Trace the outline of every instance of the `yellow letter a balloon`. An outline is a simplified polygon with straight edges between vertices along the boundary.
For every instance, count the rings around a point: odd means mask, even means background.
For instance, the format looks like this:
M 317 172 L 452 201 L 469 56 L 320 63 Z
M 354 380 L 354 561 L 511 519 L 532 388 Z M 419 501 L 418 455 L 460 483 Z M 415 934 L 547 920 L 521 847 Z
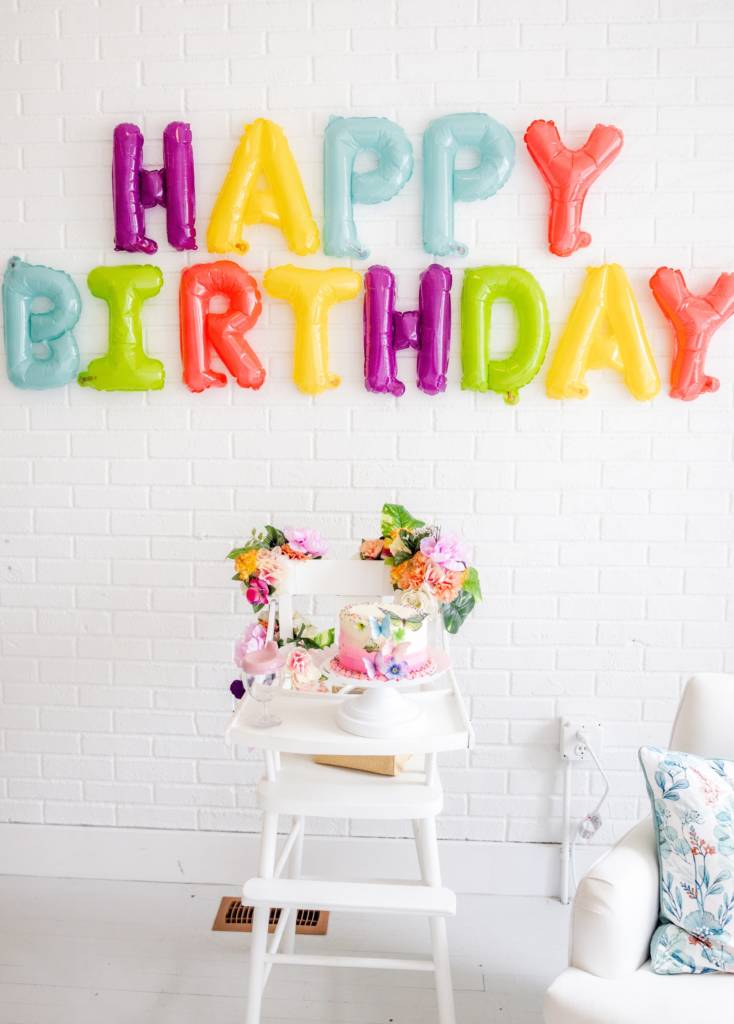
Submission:
M 637 400 L 644 401 L 652 398 L 659 392 L 661 384 L 634 294 L 622 266 L 615 264 L 588 268 L 586 281 L 565 328 L 546 381 L 547 395 L 558 400 L 568 397 L 586 398 L 589 390 L 583 379 L 588 370 L 610 367 L 623 373 L 626 385 Z
M 288 301 L 294 308 L 296 322 L 294 360 L 294 381 L 301 392 L 314 395 L 339 386 L 341 382 L 339 377 L 329 372 L 327 322 L 330 309 L 337 302 L 354 298 L 361 288 L 361 275 L 347 267 L 335 267 L 321 271 L 286 265 L 267 270 L 263 278 L 264 288 L 270 296 Z
M 245 128 L 228 173 L 214 207 L 207 232 L 208 252 L 225 253 L 233 251 L 243 254 L 250 248 L 242 238 L 242 224 L 266 223 L 281 228 L 292 251 L 302 256 L 315 253 L 319 246 L 319 233 L 312 216 L 297 166 L 281 128 L 271 121 L 259 118 Z M 262 171 L 272 187 L 266 191 L 257 189 L 256 185 Z

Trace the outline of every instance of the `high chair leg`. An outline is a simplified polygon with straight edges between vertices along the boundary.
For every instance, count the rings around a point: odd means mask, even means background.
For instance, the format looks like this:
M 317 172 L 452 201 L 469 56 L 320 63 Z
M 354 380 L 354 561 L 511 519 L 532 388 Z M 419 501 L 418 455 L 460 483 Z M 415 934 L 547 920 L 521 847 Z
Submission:
M 436 989 L 440 1024 L 455 1024 L 453 994 L 445 919 L 441 917 L 430 917 L 429 922 L 435 971 Z M 421 870 L 421 874 L 424 884 L 434 887 L 441 885 L 440 867 L 435 822 L 435 818 L 425 818 L 413 823 Z
M 264 958 L 266 949 L 270 908 L 266 906 L 255 906 L 253 914 L 253 922 L 249 966 L 245 1024 L 259 1024 L 264 981 Z M 264 878 L 272 878 L 274 873 L 278 814 L 265 811 L 263 815 L 260 849 L 258 876 Z
M 289 860 L 289 879 L 297 879 L 301 877 L 301 869 L 305 819 L 301 817 L 294 817 L 293 824 L 300 823 L 300 831 L 292 849 Z M 293 909 L 288 919 L 281 944 L 281 952 L 289 954 L 294 953 L 294 948 L 297 910 Z

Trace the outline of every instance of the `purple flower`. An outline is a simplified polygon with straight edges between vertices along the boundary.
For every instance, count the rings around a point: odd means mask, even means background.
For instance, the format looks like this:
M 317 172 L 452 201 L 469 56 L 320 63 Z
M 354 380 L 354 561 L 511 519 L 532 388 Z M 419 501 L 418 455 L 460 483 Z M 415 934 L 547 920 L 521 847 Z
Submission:
M 384 673 L 387 679 L 401 679 L 407 674 L 408 666 L 406 661 L 399 662 L 392 658 L 386 664 Z
M 297 529 L 292 526 L 288 526 L 282 529 L 290 548 L 297 552 L 315 557 L 322 557 L 328 551 L 328 545 L 323 539 L 319 530 L 308 528 Z
M 244 686 L 241 680 L 237 679 L 231 683 L 230 688 L 231 693 L 239 700 L 244 696 L 245 690 Z
M 269 589 L 267 583 L 256 577 L 250 580 L 246 593 L 246 597 L 249 603 L 253 605 L 268 605 L 268 601 Z
M 469 557 L 469 547 L 456 532 L 448 531 L 437 538 L 431 537 L 426 537 L 421 540 L 420 549 L 425 557 L 451 571 L 462 571 L 468 563 Z

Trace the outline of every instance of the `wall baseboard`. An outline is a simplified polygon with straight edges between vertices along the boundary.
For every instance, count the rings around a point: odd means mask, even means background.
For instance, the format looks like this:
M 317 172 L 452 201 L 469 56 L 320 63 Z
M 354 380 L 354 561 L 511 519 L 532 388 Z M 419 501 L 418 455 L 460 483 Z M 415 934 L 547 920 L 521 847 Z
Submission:
M 0 874 L 52 877 L 220 884 L 238 887 L 256 872 L 258 835 L 250 833 L 239 833 L 26 824 L 0 824 Z M 544 844 L 444 840 L 439 843 L 444 884 L 458 893 L 555 897 L 559 893 L 560 846 Z M 412 840 L 403 839 L 306 836 L 303 873 L 340 877 L 419 877 Z M 609 848 L 598 846 L 577 849 L 577 872 L 579 876 Z

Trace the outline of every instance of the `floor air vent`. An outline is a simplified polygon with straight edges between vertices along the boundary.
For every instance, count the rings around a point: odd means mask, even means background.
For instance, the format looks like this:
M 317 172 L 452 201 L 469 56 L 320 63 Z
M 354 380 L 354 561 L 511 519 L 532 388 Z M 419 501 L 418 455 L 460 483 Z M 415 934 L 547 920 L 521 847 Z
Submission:
M 212 930 L 248 932 L 252 931 L 253 906 L 242 906 L 240 898 L 224 897 L 221 902 Z M 325 935 L 327 931 L 329 912 L 316 910 L 298 910 L 296 921 L 296 934 Z M 281 908 L 275 908 L 270 910 L 268 932 L 274 932 L 280 917 Z

